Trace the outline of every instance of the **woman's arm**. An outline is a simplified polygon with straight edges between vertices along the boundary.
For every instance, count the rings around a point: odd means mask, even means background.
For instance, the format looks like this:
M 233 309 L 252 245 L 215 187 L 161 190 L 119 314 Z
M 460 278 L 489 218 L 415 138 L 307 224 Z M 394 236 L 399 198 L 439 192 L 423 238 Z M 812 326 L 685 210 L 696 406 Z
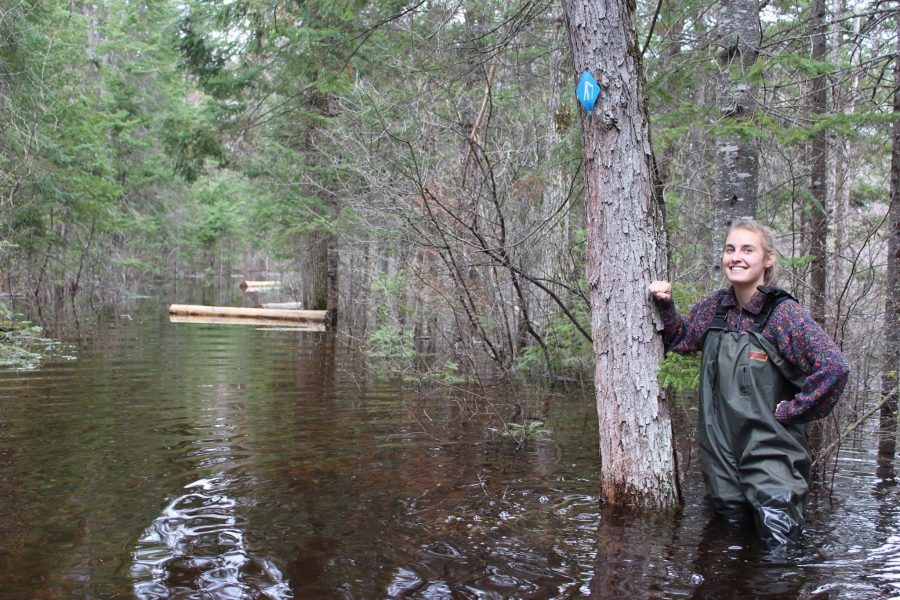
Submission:
M 776 345 L 788 361 L 799 367 L 806 377 L 803 386 L 793 399 L 781 402 L 776 408 L 776 419 L 785 424 L 804 423 L 825 417 L 830 413 L 840 398 L 848 380 L 850 369 L 849 362 L 834 341 L 797 302 L 787 301 L 779 305 L 769 323 Z
M 702 349 L 703 337 L 713 318 L 720 294 L 715 294 L 697 303 L 692 309 L 687 318 L 681 316 L 673 302 L 671 283 L 664 281 L 654 281 L 650 287 L 650 292 L 656 303 L 663 321 L 665 346 L 667 351 L 682 353 L 696 352 Z

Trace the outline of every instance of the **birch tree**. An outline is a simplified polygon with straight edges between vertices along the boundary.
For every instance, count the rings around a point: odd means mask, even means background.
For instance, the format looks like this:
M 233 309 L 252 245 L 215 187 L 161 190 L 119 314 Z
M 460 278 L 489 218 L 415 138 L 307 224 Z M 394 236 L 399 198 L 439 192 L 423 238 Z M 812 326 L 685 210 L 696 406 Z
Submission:
M 656 374 L 663 354 L 661 327 L 647 291 L 651 281 L 665 275 L 665 245 L 662 200 L 655 188 L 655 166 L 649 138 L 649 122 L 631 5 L 623 0 L 564 0 L 565 18 L 572 46 L 575 72 L 590 70 L 600 84 L 601 97 L 591 113 L 581 112 L 588 239 L 587 277 L 590 288 L 592 335 L 596 358 L 595 381 L 600 437 L 602 493 L 610 503 L 650 507 L 672 507 L 680 500 L 669 407 L 660 390 Z
M 718 15 L 718 56 L 721 70 L 717 84 L 717 107 L 719 112 L 721 131 L 716 139 L 717 167 L 714 236 L 710 263 L 719 276 L 721 249 L 729 226 L 735 219 L 755 217 L 757 205 L 758 175 L 758 152 L 756 141 L 740 130 L 740 124 L 753 117 L 756 110 L 756 100 L 745 75 L 757 60 L 761 36 L 758 14 L 759 9 L 757 0 L 722 0 Z

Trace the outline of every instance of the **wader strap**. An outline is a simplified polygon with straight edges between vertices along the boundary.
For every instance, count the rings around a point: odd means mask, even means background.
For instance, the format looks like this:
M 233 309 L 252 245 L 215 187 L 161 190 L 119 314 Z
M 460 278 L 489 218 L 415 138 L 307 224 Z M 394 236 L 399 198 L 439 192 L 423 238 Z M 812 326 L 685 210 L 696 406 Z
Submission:
M 726 320 L 728 309 L 728 307 L 724 306 L 721 299 L 720 297 L 714 317 L 708 329 L 726 330 Z
M 714 317 L 710 325 L 704 333 L 704 339 L 703 346 L 705 355 L 707 350 L 706 346 L 708 337 L 712 332 L 716 332 L 714 339 L 715 346 L 709 348 L 710 356 L 714 357 L 714 362 L 718 362 L 719 349 L 722 339 L 722 332 L 727 330 L 727 325 L 726 320 L 728 309 L 722 302 L 720 297 Z M 718 369 L 714 368 L 712 371 L 712 380 L 710 383 L 713 389 L 717 389 Z M 714 397 L 712 404 L 714 410 L 716 410 L 716 402 Z
M 761 287 L 760 290 L 766 295 L 766 301 L 760 313 L 756 315 L 751 330 L 756 333 L 761 333 L 775 308 L 782 302 L 789 299 L 795 300 L 788 292 L 778 288 L 771 288 Z
M 791 294 L 779 288 L 760 286 L 758 289 L 765 295 L 766 299 L 760 313 L 755 316 L 753 324 L 749 330 L 756 333 L 761 333 L 775 308 L 782 302 L 789 299 L 797 301 Z M 726 320 L 728 309 L 723 303 L 724 296 L 719 299 L 714 317 L 703 336 L 711 330 L 727 330 L 727 324 Z

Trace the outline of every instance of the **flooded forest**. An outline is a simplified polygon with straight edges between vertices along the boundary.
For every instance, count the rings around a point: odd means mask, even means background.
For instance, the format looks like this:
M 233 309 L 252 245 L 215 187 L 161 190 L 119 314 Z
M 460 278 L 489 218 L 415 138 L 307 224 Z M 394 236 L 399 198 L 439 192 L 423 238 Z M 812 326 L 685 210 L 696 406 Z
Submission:
M 625 0 L 1 0 L 0 13 L 0 598 L 867 598 L 900 596 L 900 490 L 896 478 L 900 302 L 900 8 L 885 1 Z M 834 341 L 852 365 L 849 380 L 836 409 L 809 428 L 812 463 L 807 524 L 800 542 L 778 547 L 719 520 L 706 502 L 698 451 L 699 357 L 664 352 L 661 317 L 647 286 L 665 279 L 681 312 L 726 286 L 721 250 L 730 223 L 752 218 L 775 231 L 777 280 Z M 317 326 L 169 316 L 172 305 L 316 312 Z

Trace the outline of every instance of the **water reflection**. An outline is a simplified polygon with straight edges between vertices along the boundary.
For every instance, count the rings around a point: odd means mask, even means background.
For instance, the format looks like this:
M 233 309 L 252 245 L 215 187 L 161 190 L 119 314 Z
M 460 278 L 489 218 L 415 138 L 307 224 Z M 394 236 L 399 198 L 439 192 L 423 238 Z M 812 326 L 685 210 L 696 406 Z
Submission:
M 274 562 L 268 558 L 253 556 L 248 547 L 242 524 L 235 510 L 236 500 L 228 495 L 229 480 L 225 475 L 210 479 L 202 479 L 184 487 L 189 491 L 170 502 L 159 517 L 144 531 L 134 551 L 131 572 L 136 597 L 146 600 L 170 598 L 213 598 L 224 599 L 263 598 L 280 599 L 293 597 L 290 586 Z
M 685 506 L 676 512 L 619 512 L 599 503 L 596 409 L 589 391 L 488 387 L 464 396 L 460 388 L 415 386 L 367 371 L 339 337 L 319 334 L 217 325 L 175 325 L 164 314 L 171 299 L 162 299 L 150 310 L 129 310 L 134 320 L 111 319 L 83 333 L 77 361 L 51 365 L 36 373 L 0 373 L 0 598 L 221 598 L 234 597 L 361 598 L 798 598 L 863 599 L 900 594 L 900 497 L 891 453 L 876 470 L 876 449 L 869 433 L 846 443 L 830 488 L 814 494 L 804 543 L 779 553 L 757 542 L 750 531 L 724 526 L 706 505 L 696 460 L 686 470 Z M 549 433 L 520 447 L 502 434 L 497 415 L 510 416 L 518 403 L 527 417 L 542 420 Z M 680 455 L 690 457 L 693 442 L 682 434 Z M 196 303 L 216 303 L 215 299 L 189 298 Z
M 833 487 L 817 487 L 807 528 L 799 544 L 774 547 L 757 538 L 751 527 L 738 527 L 719 518 L 703 498 L 703 488 L 697 473 L 689 471 L 685 490 L 686 506 L 672 513 L 647 513 L 604 507 L 599 517 L 594 574 L 590 584 L 590 598 L 724 598 L 737 599 L 854 598 L 897 597 L 900 592 L 900 511 L 896 485 L 876 477 L 873 498 L 846 493 L 854 489 L 861 492 L 868 474 L 856 468 L 872 469 L 874 462 L 866 452 L 847 452 Z
M 885 593 L 892 593 L 895 597 L 900 596 L 900 534 L 894 534 L 889 537 L 885 544 L 873 550 L 866 559 L 871 564 L 877 565 L 872 576 L 875 580 L 885 583 Z
M 871 564 L 877 565 L 872 575 L 873 579 L 884 584 L 885 592 L 895 597 L 900 597 L 900 528 L 897 523 L 900 519 L 900 509 L 895 500 L 898 485 L 895 461 L 897 428 L 896 419 L 891 415 L 886 418 L 882 416 L 875 473 L 876 477 L 872 494 L 879 504 L 878 517 L 876 524 L 877 530 L 887 538 L 881 546 L 873 550 L 866 560 Z

